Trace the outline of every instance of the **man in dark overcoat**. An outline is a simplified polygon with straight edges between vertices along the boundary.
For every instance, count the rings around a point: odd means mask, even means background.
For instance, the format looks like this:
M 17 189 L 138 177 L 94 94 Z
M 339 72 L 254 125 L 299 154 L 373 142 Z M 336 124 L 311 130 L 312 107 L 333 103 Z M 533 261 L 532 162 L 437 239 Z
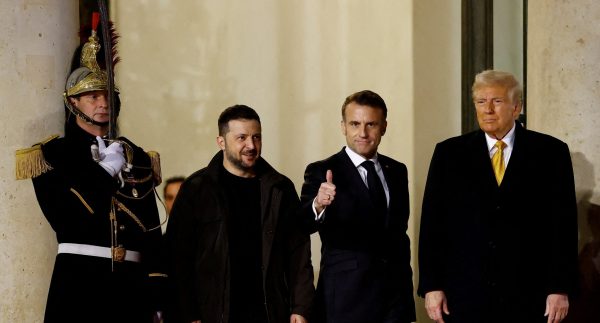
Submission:
M 423 202 L 419 249 L 419 295 L 424 296 L 429 317 L 437 322 L 559 322 L 567 315 L 570 299 L 576 285 L 577 247 L 577 216 L 573 172 L 568 146 L 556 138 L 526 129 L 516 120 L 521 112 L 521 88 L 514 76 L 504 72 L 490 70 L 477 74 L 473 87 L 473 98 L 480 130 L 443 141 L 436 146 L 431 162 Z

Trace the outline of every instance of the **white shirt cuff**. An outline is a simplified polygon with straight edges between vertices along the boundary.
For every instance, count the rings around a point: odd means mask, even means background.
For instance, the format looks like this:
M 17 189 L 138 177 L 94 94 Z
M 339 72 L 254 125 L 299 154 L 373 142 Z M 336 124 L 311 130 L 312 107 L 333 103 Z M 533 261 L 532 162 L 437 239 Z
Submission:
M 322 211 L 319 213 L 318 214 L 315 206 L 316 196 L 314 200 L 313 198 L 312 208 L 313 212 L 315 215 L 315 220 L 317 221 L 321 221 L 323 217 L 326 207 L 324 207 Z

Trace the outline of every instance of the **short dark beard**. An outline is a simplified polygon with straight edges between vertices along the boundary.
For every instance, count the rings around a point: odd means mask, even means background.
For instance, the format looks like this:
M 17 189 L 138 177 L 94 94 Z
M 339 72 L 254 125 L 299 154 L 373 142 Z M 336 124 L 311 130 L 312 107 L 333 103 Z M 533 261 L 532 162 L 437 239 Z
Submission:
M 228 150 L 226 148 L 225 150 L 225 158 L 236 168 L 242 171 L 246 172 L 250 172 L 254 169 L 253 168 L 252 166 L 245 166 L 242 161 L 241 159 L 237 159 L 235 156 L 229 154 Z

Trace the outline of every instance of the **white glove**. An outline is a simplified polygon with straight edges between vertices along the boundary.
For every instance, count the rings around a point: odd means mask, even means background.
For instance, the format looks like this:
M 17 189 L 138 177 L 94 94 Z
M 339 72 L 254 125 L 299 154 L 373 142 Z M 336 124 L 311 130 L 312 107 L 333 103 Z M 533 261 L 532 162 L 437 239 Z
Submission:
M 114 142 L 107 147 L 106 146 L 103 139 L 98 136 L 96 137 L 98 144 L 100 161 L 97 163 L 101 166 L 113 177 L 117 175 L 121 170 L 126 161 L 124 156 L 123 151 L 122 145 L 118 142 Z

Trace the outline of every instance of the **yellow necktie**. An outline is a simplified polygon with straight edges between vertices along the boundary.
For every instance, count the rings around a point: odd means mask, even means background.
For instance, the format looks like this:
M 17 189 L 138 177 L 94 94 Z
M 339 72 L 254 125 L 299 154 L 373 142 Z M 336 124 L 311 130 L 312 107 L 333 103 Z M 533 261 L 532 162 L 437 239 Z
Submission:
M 500 140 L 495 143 L 496 151 L 492 157 L 492 164 L 497 182 L 499 187 L 501 183 L 505 172 L 505 165 L 503 153 L 503 149 L 506 147 L 506 143 Z

